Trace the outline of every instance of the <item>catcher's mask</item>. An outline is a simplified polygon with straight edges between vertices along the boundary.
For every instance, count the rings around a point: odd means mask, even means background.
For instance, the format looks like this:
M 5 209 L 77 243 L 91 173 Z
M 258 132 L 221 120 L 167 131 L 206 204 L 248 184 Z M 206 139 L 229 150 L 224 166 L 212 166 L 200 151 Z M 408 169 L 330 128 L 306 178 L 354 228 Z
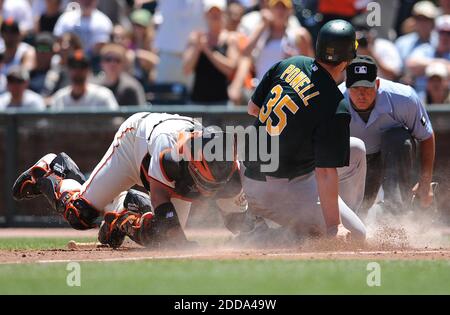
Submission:
M 232 177 L 234 173 L 238 168 L 236 142 L 234 135 L 225 133 L 210 127 L 198 131 L 189 131 L 180 133 L 177 144 L 178 152 L 188 164 L 188 171 L 198 189 L 201 194 L 208 196 L 212 195 L 226 185 Z M 222 149 L 220 156 L 215 155 L 213 159 L 209 154 L 214 155 L 216 149 Z M 218 137 L 222 137 L 221 141 Z M 211 141 L 218 141 L 213 143 Z M 211 152 L 206 150 L 208 148 Z

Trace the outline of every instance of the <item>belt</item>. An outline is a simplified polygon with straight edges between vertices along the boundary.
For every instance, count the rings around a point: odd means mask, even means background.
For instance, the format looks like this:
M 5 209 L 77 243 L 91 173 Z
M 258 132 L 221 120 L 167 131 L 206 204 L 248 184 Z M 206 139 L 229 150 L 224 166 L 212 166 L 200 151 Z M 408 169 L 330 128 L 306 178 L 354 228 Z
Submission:
M 246 168 L 244 172 L 244 175 L 248 178 L 258 181 L 267 181 L 267 179 L 265 175 L 258 171 L 253 170 L 249 168 Z

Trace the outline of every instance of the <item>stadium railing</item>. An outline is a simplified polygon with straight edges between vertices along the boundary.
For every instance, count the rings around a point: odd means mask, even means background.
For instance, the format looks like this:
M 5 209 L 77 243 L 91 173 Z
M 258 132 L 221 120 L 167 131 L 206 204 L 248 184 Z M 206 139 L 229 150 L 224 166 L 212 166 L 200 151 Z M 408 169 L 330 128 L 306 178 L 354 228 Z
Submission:
M 254 119 L 248 115 L 246 107 L 183 105 L 173 105 L 163 106 L 154 105 L 146 107 L 139 106 L 123 107 L 116 111 L 97 109 L 69 109 L 62 111 L 49 110 L 45 111 L 38 111 L 8 110 L 0 113 L 0 171 L 3 177 L 0 183 L 0 227 L 21 227 L 66 226 L 62 220 L 51 211 L 49 206 L 43 198 L 18 203 L 13 200 L 11 194 L 11 188 L 14 181 L 20 173 L 45 154 L 51 152 L 57 153 L 66 152 L 76 161 L 82 171 L 91 171 L 102 157 L 112 141 L 114 133 L 123 121 L 134 113 L 143 111 L 175 113 L 201 119 L 205 125 L 232 126 L 238 125 L 247 126 L 253 123 Z M 442 197 L 439 203 L 443 212 L 450 213 L 449 204 L 449 197 L 450 157 L 450 105 L 434 105 L 427 107 L 437 136 L 436 180 L 440 182 L 440 189 Z

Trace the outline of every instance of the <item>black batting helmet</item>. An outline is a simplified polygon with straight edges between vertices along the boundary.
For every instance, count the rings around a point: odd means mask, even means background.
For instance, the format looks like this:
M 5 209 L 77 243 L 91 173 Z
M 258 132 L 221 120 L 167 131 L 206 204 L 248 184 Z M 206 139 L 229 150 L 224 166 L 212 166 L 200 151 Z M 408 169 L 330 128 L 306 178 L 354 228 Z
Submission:
M 328 22 L 319 30 L 316 46 L 316 58 L 320 61 L 333 64 L 338 64 L 344 61 L 352 61 L 356 56 L 357 43 L 355 31 L 352 25 L 348 21 L 337 19 L 339 20 L 332 20 Z

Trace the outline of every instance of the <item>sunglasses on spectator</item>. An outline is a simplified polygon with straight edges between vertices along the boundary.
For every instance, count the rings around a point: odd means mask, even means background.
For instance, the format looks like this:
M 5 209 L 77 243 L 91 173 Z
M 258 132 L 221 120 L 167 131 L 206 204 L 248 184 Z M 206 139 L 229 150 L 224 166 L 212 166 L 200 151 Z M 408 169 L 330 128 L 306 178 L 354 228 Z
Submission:
M 441 30 L 440 32 L 439 30 L 439 34 L 442 35 L 450 36 L 450 31 Z
M 122 61 L 123 60 L 119 57 L 109 56 L 103 56 L 102 59 L 102 61 L 109 63 L 121 63 Z

